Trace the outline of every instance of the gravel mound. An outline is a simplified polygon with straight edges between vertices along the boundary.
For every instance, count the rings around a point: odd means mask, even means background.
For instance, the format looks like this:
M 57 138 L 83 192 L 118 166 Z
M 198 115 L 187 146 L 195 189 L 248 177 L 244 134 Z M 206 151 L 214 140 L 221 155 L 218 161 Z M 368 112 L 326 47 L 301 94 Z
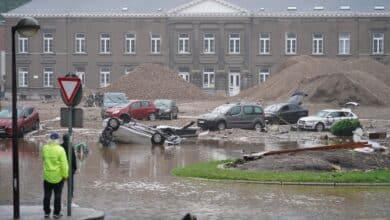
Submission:
M 344 149 L 338 149 L 340 150 L 317 151 L 305 151 L 293 153 L 276 155 L 270 155 L 256 160 L 237 163 L 231 166 L 243 170 L 260 171 L 349 171 L 358 170 L 363 171 L 379 169 L 390 169 L 390 154 L 380 152 L 376 152 L 372 154 L 366 154 Z
M 369 58 L 354 59 L 343 61 L 335 59 L 321 58 L 315 58 L 308 56 L 298 56 L 288 59 L 285 63 L 281 65 L 279 72 L 272 74 L 270 78 L 264 83 L 243 91 L 238 97 L 243 99 L 266 100 L 284 100 L 291 95 L 294 91 L 298 90 L 308 93 L 308 99 L 312 102 L 321 102 L 339 104 L 343 104 L 348 101 L 355 101 L 369 105 L 390 105 L 390 68 Z
M 209 98 L 209 95 L 205 94 L 197 87 L 191 83 L 187 82 L 180 77 L 177 72 L 170 69 L 159 64 L 142 64 L 137 67 L 127 75 L 121 77 L 109 86 L 102 89 L 101 92 L 123 92 L 127 95 L 129 99 L 153 99 L 162 98 L 178 100 L 200 100 Z

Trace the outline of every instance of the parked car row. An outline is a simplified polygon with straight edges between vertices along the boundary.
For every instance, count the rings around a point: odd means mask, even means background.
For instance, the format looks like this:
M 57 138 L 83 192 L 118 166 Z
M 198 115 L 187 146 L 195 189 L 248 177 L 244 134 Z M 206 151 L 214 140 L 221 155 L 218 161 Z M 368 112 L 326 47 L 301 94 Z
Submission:
M 297 128 L 304 130 L 311 130 L 322 131 L 331 127 L 334 122 L 345 119 L 358 119 L 357 115 L 352 112 L 351 109 L 327 109 L 320 111 L 314 116 L 308 116 L 308 110 L 295 103 L 282 103 L 270 105 L 264 109 L 259 105 L 255 103 L 228 103 L 216 107 L 212 112 L 198 116 L 197 124 L 201 129 L 222 130 L 229 128 L 241 128 L 261 130 L 265 127 L 266 123 L 271 124 L 297 124 Z
M 103 101 L 102 113 L 101 114 L 102 118 L 117 117 L 125 121 L 128 121 L 132 118 L 140 120 L 146 119 L 150 120 L 163 119 L 163 118 L 171 120 L 173 119 L 177 119 L 179 110 L 177 106 L 175 101 L 167 99 L 157 99 L 153 101 L 149 100 L 128 100 L 127 96 L 123 93 L 108 92 L 104 94 Z

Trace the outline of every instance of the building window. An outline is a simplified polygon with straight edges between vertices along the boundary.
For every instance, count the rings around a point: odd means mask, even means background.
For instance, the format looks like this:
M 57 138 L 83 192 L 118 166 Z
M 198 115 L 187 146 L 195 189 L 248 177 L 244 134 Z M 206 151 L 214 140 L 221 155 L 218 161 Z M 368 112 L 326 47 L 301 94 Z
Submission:
M 178 53 L 181 54 L 188 54 L 190 52 L 189 49 L 189 34 L 185 33 L 181 33 L 180 35 L 179 33 L 178 44 Z
M 383 54 L 384 52 L 384 33 L 373 33 L 372 38 L 373 42 L 372 47 L 373 45 L 372 52 L 374 54 Z
M 206 67 L 208 68 L 204 68 L 203 77 L 203 88 L 214 88 L 215 86 L 215 77 L 214 68 Z
M 100 53 L 101 53 L 105 54 L 110 53 L 110 34 L 106 33 L 102 33 L 101 35 L 100 33 Z
M 125 36 L 125 53 L 128 54 L 135 54 L 136 40 L 136 35 L 133 33 L 127 33 Z
M 53 87 L 54 76 L 53 69 L 52 67 L 46 67 L 44 68 L 43 77 L 43 81 L 44 87 Z
M 270 74 L 270 69 L 268 68 L 261 68 L 259 72 L 259 83 L 261 83 L 265 82 L 268 78 Z
M 294 33 L 286 33 L 286 44 L 285 53 L 289 55 L 292 54 L 296 54 L 297 52 L 297 35 Z
M 214 54 L 215 52 L 215 34 L 213 33 L 205 33 L 204 36 L 204 48 L 203 52 L 206 54 Z
M 179 76 L 181 76 L 185 81 L 190 82 L 190 77 L 189 68 L 187 67 L 179 67 Z
M 51 33 L 44 33 L 43 36 L 43 43 L 44 47 L 43 49 L 43 53 L 53 53 L 53 34 Z
M 75 36 L 75 52 L 78 53 L 86 53 L 85 46 L 86 48 L 86 41 L 85 34 L 83 33 L 76 33 Z
M 230 34 L 229 35 L 229 54 L 239 54 L 240 52 L 240 34 L 238 33 L 232 33 Z
M 75 71 L 76 77 L 77 75 L 80 79 L 82 85 L 85 85 L 85 75 L 86 77 L 85 71 L 85 67 L 76 67 Z
M 19 82 L 19 87 L 28 87 L 28 69 L 25 67 L 20 67 L 19 70 L 19 74 L 18 78 Z
M 270 33 L 261 33 L 259 39 L 259 43 L 260 47 L 259 48 L 259 54 L 270 54 Z
M 161 38 L 160 34 L 151 34 L 151 53 L 154 54 L 160 54 L 161 52 Z
M 312 54 L 317 55 L 322 55 L 323 53 L 323 45 L 324 39 L 323 34 L 319 33 L 315 33 L 317 34 L 313 34 L 313 41 L 312 50 Z
M 110 68 L 108 67 L 101 67 L 100 70 L 100 87 L 107 87 L 110 83 Z
M 349 55 L 350 53 L 350 33 L 340 33 L 339 36 L 339 49 L 338 51 L 339 55 Z
M 21 53 L 28 53 L 28 38 L 26 37 L 21 37 L 19 34 L 18 36 L 18 52 Z

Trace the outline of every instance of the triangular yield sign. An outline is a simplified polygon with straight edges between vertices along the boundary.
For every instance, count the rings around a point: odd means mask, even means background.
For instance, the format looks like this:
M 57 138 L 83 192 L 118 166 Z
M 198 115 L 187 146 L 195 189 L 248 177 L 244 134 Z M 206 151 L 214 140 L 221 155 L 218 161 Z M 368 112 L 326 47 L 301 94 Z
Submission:
M 63 96 L 67 105 L 72 105 L 72 102 L 80 86 L 80 78 L 76 77 L 75 78 L 63 77 L 59 77 L 58 80 Z

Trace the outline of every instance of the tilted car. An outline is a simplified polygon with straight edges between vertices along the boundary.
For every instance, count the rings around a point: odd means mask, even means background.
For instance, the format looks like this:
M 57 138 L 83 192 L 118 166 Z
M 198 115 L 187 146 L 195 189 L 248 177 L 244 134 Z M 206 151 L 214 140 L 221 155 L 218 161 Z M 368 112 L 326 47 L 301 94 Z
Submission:
M 132 118 L 140 120 L 144 119 L 155 120 L 157 117 L 159 110 L 151 101 L 147 100 L 130 100 L 129 103 L 116 106 L 110 108 L 105 111 L 104 118 L 113 117 L 117 117 L 127 122 Z
M 262 130 L 265 125 L 264 112 L 261 106 L 257 104 L 253 103 L 230 103 L 228 104 L 224 104 L 216 108 L 210 113 L 205 114 L 200 116 L 197 120 L 197 124 L 199 128 L 206 129 L 212 129 L 223 130 L 227 128 L 244 128 L 249 129 Z
M 17 106 L 17 136 L 22 137 L 27 132 L 34 130 L 38 130 L 40 121 L 39 117 L 39 113 L 36 111 L 35 107 L 29 106 Z M 6 107 L 0 108 L 0 137 L 4 138 L 13 136 L 12 125 L 12 107 Z
M 175 101 L 167 99 L 157 99 L 153 102 L 155 106 L 159 108 L 158 117 L 159 118 L 166 118 L 170 120 L 175 119 L 177 119 L 179 111 Z
M 104 118 L 104 115 L 107 109 L 117 106 L 121 106 L 125 105 L 129 103 L 129 101 L 125 93 L 117 92 L 108 92 L 103 94 L 103 101 L 101 111 L 101 117 Z
M 357 115 L 353 113 L 350 109 L 327 109 L 319 111 L 315 116 L 304 117 L 299 119 L 297 124 L 299 129 L 315 130 L 320 132 L 326 129 L 330 129 L 333 123 L 345 119 L 358 119 Z
M 268 123 L 273 124 L 295 124 L 298 120 L 300 118 L 306 116 L 308 116 L 308 110 L 303 108 L 299 105 L 298 104 L 286 103 L 280 103 L 278 104 L 274 104 L 269 106 L 264 109 L 265 113 L 265 118 Z

